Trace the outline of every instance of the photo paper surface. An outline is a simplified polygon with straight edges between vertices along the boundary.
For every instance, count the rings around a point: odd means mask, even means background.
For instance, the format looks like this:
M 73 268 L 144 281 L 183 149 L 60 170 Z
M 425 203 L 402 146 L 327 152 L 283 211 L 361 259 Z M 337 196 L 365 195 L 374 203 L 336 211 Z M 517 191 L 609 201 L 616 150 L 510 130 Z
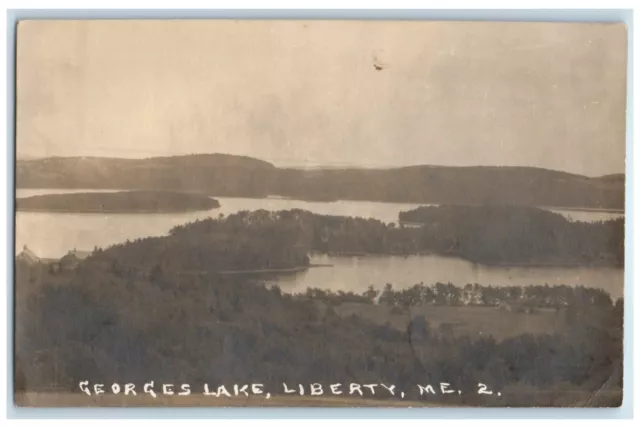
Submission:
M 623 350 L 627 29 L 623 24 L 487 22 L 265 20 L 25 20 L 17 29 L 14 393 L 16 405 L 27 407 L 138 407 L 143 406 L 288 407 L 618 407 L 622 404 Z

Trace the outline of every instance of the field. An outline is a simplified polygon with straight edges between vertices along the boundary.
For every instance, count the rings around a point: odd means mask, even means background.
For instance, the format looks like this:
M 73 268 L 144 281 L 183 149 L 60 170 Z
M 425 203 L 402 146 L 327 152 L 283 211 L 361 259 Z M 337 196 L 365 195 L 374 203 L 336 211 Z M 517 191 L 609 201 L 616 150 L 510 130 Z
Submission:
M 242 407 L 309 407 L 368 407 L 391 408 L 444 407 L 460 407 L 455 398 L 449 401 L 445 398 L 439 401 L 417 401 L 393 399 L 377 400 L 372 398 L 320 396 L 274 396 L 267 400 L 261 397 L 214 398 L 198 394 L 186 396 L 158 396 L 154 398 L 146 394 L 134 396 L 112 395 L 88 396 L 82 393 L 62 392 L 29 392 L 16 394 L 14 403 L 20 407 L 44 408 L 83 407 Z M 559 389 L 542 391 L 529 388 L 515 388 L 504 392 L 503 397 L 478 397 L 476 401 L 467 402 L 464 406 L 475 407 L 531 407 L 533 402 L 537 406 L 562 407 L 616 407 L 621 405 L 623 392 L 619 389 L 603 389 L 594 393 L 589 391 Z
M 396 308 L 386 305 L 377 305 L 361 303 L 344 303 L 334 308 L 339 315 L 345 317 L 355 314 L 371 321 L 382 324 L 390 323 L 394 327 L 402 330 L 406 329 L 412 317 L 422 314 L 432 329 L 447 334 L 476 336 L 491 335 L 499 340 L 527 333 L 534 334 L 541 334 L 557 332 L 567 327 L 563 311 L 556 311 L 552 309 L 540 308 L 532 313 L 516 312 L 511 312 L 499 308 L 486 306 L 434 306 L 428 305 L 405 308 Z
M 267 400 L 262 397 L 252 396 L 248 397 L 218 398 L 195 394 L 187 396 L 164 396 L 160 395 L 155 398 L 148 395 L 126 396 L 113 394 L 96 396 L 88 396 L 82 393 L 60 392 L 29 392 L 16 394 L 15 403 L 21 407 L 306 407 L 422 407 L 435 405 L 431 403 L 405 400 L 379 400 L 368 398 L 355 398 L 296 396 L 274 396 Z

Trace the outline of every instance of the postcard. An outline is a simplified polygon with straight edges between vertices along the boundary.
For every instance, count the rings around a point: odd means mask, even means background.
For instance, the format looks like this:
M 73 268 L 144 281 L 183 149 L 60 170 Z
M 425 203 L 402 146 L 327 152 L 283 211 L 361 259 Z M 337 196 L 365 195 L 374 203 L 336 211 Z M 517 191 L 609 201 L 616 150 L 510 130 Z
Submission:
M 620 407 L 623 396 L 623 351 L 627 28 L 619 23 L 260 20 L 156 20 L 24 20 L 17 25 L 14 402 L 23 407 L 138 407 L 142 406 L 283 407 Z

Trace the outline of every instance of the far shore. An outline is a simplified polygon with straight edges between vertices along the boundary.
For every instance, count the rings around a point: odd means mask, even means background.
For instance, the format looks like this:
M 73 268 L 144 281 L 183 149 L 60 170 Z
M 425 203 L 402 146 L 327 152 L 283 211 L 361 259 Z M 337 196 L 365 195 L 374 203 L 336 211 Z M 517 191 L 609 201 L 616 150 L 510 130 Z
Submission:
M 27 212 L 76 214 L 144 214 L 148 215 L 163 214 L 170 214 L 201 211 L 206 212 L 221 206 L 218 201 L 206 195 L 168 191 L 140 190 L 142 191 L 92 192 L 93 191 L 61 194 L 49 194 L 29 196 L 15 199 L 16 211 Z
M 264 199 L 270 199 L 309 202 L 324 202 L 328 203 L 343 202 L 365 202 L 382 203 L 406 205 L 447 205 L 447 203 L 420 201 L 401 201 L 379 200 L 353 199 L 336 199 L 308 198 L 292 196 L 272 195 L 242 195 L 234 196 L 209 194 L 208 197 L 229 198 Z M 576 211 L 593 212 L 620 214 L 625 214 L 625 208 L 588 207 L 562 206 L 537 206 L 538 208 L 548 210 Z M 60 190 L 94 191 L 103 192 L 142 191 L 148 190 L 153 191 L 159 191 L 156 189 L 106 189 L 98 188 L 94 189 L 80 188 L 62 188 L 24 187 L 16 186 L 16 190 L 20 189 L 27 190 L 33 189 L 44 190 L 50 190 L 54 192 Z M 199 190 L 179 190 L 179 192 L 186 193 L 203 193 Z M 464 204 L 454 204 L 458 206 Z M 471 206 L 477 204 L 467 204 Z M 178 191 L 176 190 L 167 190 L 170 191 Z
M 265 269 L 247 270 L 236 270 L 220 271 L 216 273 L 219 275 L 241 275 L 264 274 L 272 274 L 270 273 L 278 274 L 295 273 L 304 271 L 310 268 L 319 267 L 331 267 L 334 265 L 328 264 L 311 264 L 304 266 L 299 266 L 288 268 Z
M 620 209 L 616 208 L 595 208 L 573 207 L 565 207 L 545 206 L 541 206 L 537 208 L 548 210 L 574 211 L 593 212 L 610 213 L 621 214 L 625 214 L 625 208 Z
M 15 211 L 20 212 L 47 213 L 58 214 L 179 214 L 195 212 L 208 212 L 219 208 L 220 207 L 209 209 L 192 209 L 170 210 L 93 210 L 53 209 L 20 208 L 17 207 Z

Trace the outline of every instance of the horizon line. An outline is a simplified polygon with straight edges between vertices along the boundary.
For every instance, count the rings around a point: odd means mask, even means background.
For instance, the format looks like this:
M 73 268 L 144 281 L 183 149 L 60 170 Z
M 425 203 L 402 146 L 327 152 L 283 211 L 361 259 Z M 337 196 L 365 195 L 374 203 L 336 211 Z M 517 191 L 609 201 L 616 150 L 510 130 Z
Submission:
M 368 169 L 372 170 L 377 169 L 396 169 L 416 167 L 435 167 L 458 168 L 529 168 L 560 172 L 573 175 L 591 178 L 596 178 L 617 175 L 626 175 L 626 171 L 595 175 L 589 175 L 541 166 L 525 165 L 476 164 L 462 165 L 432 164 L 407 164 L 403 165 L 383 164 L 370 164 L 366 165 L 350 163 L 346 162 L 342 163 L 337 162 L 333 163 L 304 163 L 304 161 L 279 162 L 276 160 L 268 160 L 246 155 L 216 152 L 202 152 L 198 153 L 191 153 L 156 155 L 137 157 L 103 156 L 99 155 L 57 155 L 43 156 L 21 155 L 16 154 L 15 161 L 33 161 L 51 159 L 110 159 L 133 160 L 143 160 L 163 158 L 174 158 L 200 156 L 216 156 L 214 155 L 248 158 L 272 164 L 274 167 L 282 169 L 334 170 L 345 169 Z

